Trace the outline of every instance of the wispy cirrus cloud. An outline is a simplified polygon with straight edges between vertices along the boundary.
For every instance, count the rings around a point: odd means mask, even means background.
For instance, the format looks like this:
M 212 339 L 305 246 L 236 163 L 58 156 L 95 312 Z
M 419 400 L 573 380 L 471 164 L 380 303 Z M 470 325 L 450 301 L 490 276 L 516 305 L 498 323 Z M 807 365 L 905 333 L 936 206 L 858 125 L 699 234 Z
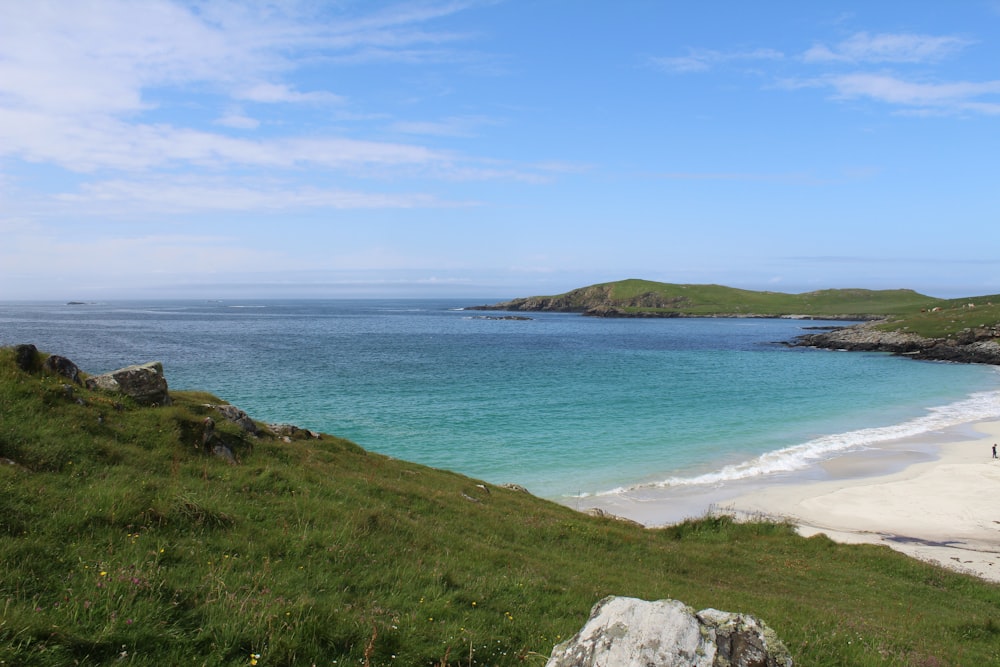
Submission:
M 395 132 L 406 134 L 451 137 L 472 137 L 477 135 L 482 127 L 500 124 L 496 120 L 482 116 L 452 116 L 434 121 L 398 121 L 391 124 L 389 129 Z
M 743 62 L 781 60 L 786 56 L 780 51 L 768 48 L 762 48 L 753 50 L 735 51 L 721 51 L 705 49 L 689 49 L 688 55 L 673 57 L 656 57 L 650 58 L 650 63 L 658 68 L 675 73 L 685 73 L 706 71 L 721 65 Z
M 872 35 L 866 32 L 860 32 L 832 46 L 820 43 L 815 44 L 802 55 L 803 62 L 812 63 L 904 63 L 911 64 L 940 62 L 975 42 L 968 39 L 951 35 L 938 36 L 907 33 L 885 33 Z
M 250 140 L 222 129 L 261 129 L 260 116 L 248 105 L 337 105 L 339 119 L 372 115 L 344 110 L 352 101 L 335 89 L 306 90 L 288 82 L 286 75 L 302 67 L 379 50 L 384 58 L 405 62 L 424 52 L 436 58 L 464 58 L 447 47 L 469 36 L 431 29 L 427 22 L 467 9 L 468 2 L 433 2 L 392 6 L 365 13 L 365 5 L 326 6 L 305 2 L 210 2 L 102 0 L 65 4 L 40 1 L 27 3 L 0 3 L 0 157 L 53 165 L 79 173 L 107 170 L 125 172 L 180 168 L 247 168 L 294 169 L 305 165 L 325 169 L 356 169 L 369 165 L 435 165 L 439 174 L 462 158 L 421 145 L 345 136 L 341 127 L 325 133 L 310 126 L 308 136 L 296 136 L 293 123 L 270 123 L 268 136 Z M 174 113 L 180 108 L 207 111 L 200 120 L 197 113 Z
M 174 214 L 195 211 L 235 211 L 258 212 L 318 209 L 374 209 L 451 208 L 473 204 L 442 201 L 434 196 L 420 193 L 402 194 L 387 194 L 308 186 L 294 186 L 281 182 L 263 183 L 258 182 L 238 183 L 220 179 L 167 178 L 140 180 L 116 180 L 87 183 L 76 192 L 64 193 L 55 197 L 56 202 L 71 205 L 79 214 L 102 215 L 131 215 L 136 211 L 144 211 L 149 214 Z
M 836 97 L 843 99 L 865 98 L 910 109 L 949 111 L 969 111 L 987 114 L 1000 114 L 1000 80 L 981 82 L 965 82 L 929 83 L 908 81 L 886 74 L 855 73 L 828 77 L 821 81 L 833 89 Z
M 653 59 L 654 64 L 668 71 L 679 73 L 704 72 L 719 66 L 737 62 L 783 61 L 814 67 L 825 67 L 843 72 L 819 75 L 803 72 L 803 76 L 775 79 L 774 87 L 790 90 L 812 88 L 829 90 L 833 100 L 869 100 L 896 107 L 899 113 L 916 114 L 947 114 L 964 113 L 993 115 L 1000 114 L 1000 80 L 975 81 L 955 80 L 942 75 L 934 77 L 932 68 L 975 44 L 975 40 L 960 35 L 936 35 L 912 33 L 872 33 L 861 31 L 835 43 L 817 42 L 796 58 L 786 58 L 782 52 L 769 48 L 727 52 L 692 48 L 686 56 Z M 905 66 L 922 66 L 920 75 L 899 71 Z M 873 65 L 885 68 L 877 72 L 867 71 Z
M 137 123 L 106 117 L 82 123 L 70 116 L 34 114 L 0 109 L 0 154 L 19 155 L 33 161 L 54 164 L 78 172 L 89 172 L 101 169 L 124 170 L 149 170 L 183 164 L 191 166 L 220 168 L 228 166 L 288 169 L 300 166 L 310 166 L 331 169 L 355 168 L 366 165 L 450 164 L 456 157 L 420 145 L 361 140 L 338 137 L 313 137 L 291 136 L 256 139 L 239 138 L 193 128 L 164 124 Z

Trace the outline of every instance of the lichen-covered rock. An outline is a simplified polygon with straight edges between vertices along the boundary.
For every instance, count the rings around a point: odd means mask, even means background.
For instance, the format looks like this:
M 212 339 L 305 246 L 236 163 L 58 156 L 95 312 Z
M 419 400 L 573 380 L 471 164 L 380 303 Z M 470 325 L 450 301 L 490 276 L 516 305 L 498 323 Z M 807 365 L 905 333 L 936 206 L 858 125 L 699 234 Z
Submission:
M 211 407 L 223 417 L 227 420 L 238 425 L 243 431 L 252 435 L 257 436 L 260 432 L 256 424 L 253 420 L 246 412 L 235 406 L 226 404 L 228 405 L 212 405 Z
M 80 374 L 80 369 L 70 360 L 64 357 L 56 355 L 52 355 L 47 357 L 43 364 L 43 369 L 61 376 L 70 380 L 78 385 L 82 384 Z
M 590 618 L 577 635 L 554 648 L 546 667 L 791 667 L 793 663 L 786 649 L 770 628 L 754 617 L 709 609 L 696 613 L 690 607 L 676 600 L 645 601 L 632 598 L 611 596 L 601 601 L 592 609 Z
M 120 393 L 129 396 L 142 405 L 170 405 L 170 400 L 167 382 L 163 374 L 162 364 L 158 362 L 150 362 L 145 364 L 131 366 L 88 378 L 86 384 L 88 388 Z
M 718 667 L 783 667 L 792 665 L 792 660 L 786 648 L 771 628 L 753 616 L 710 609 L 705 609 L 696 614 L 703 627 L 713 630 L 717 652 L 714 664 Z

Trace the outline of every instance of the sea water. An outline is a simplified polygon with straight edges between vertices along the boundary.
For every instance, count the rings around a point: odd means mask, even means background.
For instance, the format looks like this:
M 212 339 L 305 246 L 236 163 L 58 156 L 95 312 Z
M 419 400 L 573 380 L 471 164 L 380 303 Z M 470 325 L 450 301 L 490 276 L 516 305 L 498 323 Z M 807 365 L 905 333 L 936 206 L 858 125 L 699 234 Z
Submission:
M 263 421 L 289 423 L 347 438 L 372 451 L 465 474 L 494 483 L 519 483 L 537 495 L 563 501 L 579 496 L 624 493 L 633 488 L 714 486 L 802 469 L 838 453 L 868 447 L 900 437 L 932 433 L 966 422 L 1000 417 L 1000 374 L 995 367 L 914 361 L 879 353 L 848 353 L 789 347 L 783 344 L 823 322 L 773 319 L 606 319 L 556 313 L 532 313 L 529 320 L 495 319 L 500 313 L 463 310 L 464 306 L 488 300 L 251 300 L 246 301 L 120 302 L 80 304 L 0 304 L 0 344 L 32 343 L 44 351 L 68 357 L 90 374 L 153 360 L 162 361 L 170 388 L 208 390 Z

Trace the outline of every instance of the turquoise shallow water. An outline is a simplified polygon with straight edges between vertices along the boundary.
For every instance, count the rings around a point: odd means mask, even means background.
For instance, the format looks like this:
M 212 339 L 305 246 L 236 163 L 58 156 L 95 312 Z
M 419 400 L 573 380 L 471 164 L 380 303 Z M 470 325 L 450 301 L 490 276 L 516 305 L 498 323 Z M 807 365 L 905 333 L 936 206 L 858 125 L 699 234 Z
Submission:
M 993 367 L 917 362 L 881 354 L 829 352 L 780 345 L 818 322 L 752 319 L 608 320 L 564 314 L 534 314 L 531 321 L 493 320 L 460 308 L 474 301 L 351 301 L 133 302 L 89 304 L 0 304 L 0 344 L 31 342 L 44 350 L 69 357 L 90 373 L 145 361 L 162 360 L 171 389 L 206 389 L 266 421 L 288 422 L 346 437 L 373 451 L 468 474 L 495 483 L 518 482 L 538 495 L 554 498 L 613 493 L 638 485 L 707 486 L 803 468 L 835 453 L 909 435 L 934 432 L 961 423 L 1000 416 L 1000 373 Z

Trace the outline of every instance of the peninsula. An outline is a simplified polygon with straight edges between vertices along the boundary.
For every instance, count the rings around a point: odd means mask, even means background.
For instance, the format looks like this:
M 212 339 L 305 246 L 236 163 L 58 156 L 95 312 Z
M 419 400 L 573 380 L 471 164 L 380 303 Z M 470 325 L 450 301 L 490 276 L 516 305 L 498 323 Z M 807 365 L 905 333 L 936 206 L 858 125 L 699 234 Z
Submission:
M 942 299 L 907 290 L 829 289 L 797 294 L 746 290 L 717 285 L 673 284 L 634 279 L 627 279 L 579 288 L 559 295 L 526 297 L 489 305 L 469 306 L 466 310 L 529 312 L 567 312 L 596 317 L 654 318 L 695 317 L 744 317 L 837 320 L 862 323 L 805 335 L 789 344 L 835 349 L 890 352 L 920 359 L 995 364 L 1000 363 L 1000 295 L 987 295 L 954 299 Z

